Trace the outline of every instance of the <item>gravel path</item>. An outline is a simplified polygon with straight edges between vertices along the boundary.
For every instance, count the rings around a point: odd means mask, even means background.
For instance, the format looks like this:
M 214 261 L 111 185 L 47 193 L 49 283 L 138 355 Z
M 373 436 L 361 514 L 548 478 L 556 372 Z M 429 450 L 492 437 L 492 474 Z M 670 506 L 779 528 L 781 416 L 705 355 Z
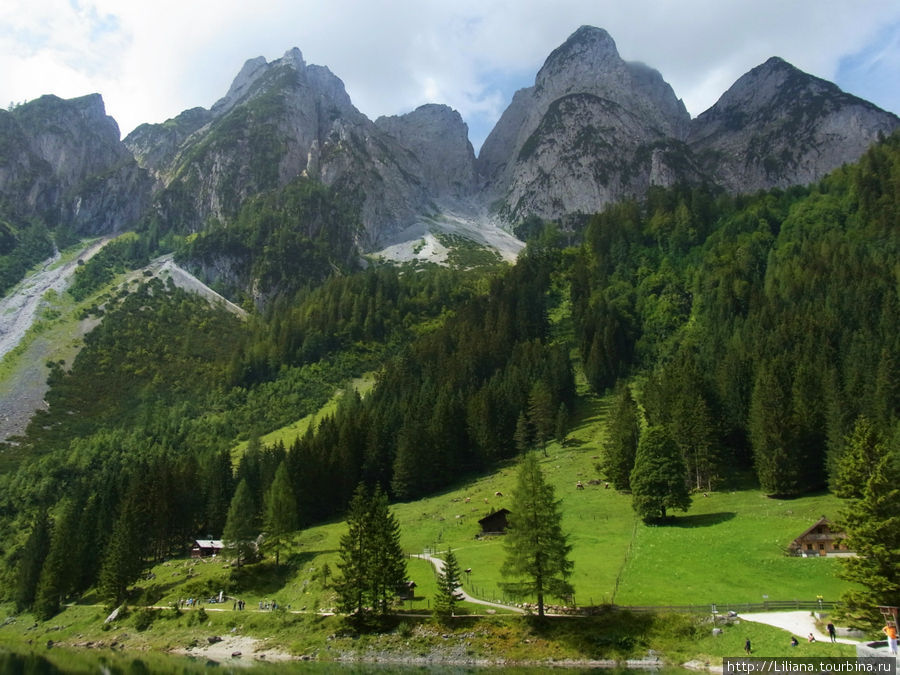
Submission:
M 464 600 L 472 603 L 506 610 L 524 614 L 526 611 L 518 607 L 504 604 L 491 602 L 475 598 L 467 594 L 463 588 L 459 586 L 456 590 L 462 594 Z M 443 571 L 444 565 L 443 560 L 424 553 L 416 556 L 414 556 L 427 561 L 434 565 L 436 571 L 439 575 Z
M 741 613 L 740 618 L 747 621 L 762 623 L 783 629 L 793 634 L 799 641 L 803 642 L 811 632 L 818 641 L 830 641 L 829 637 L 818 630 L 815 624 L 815 618 L 807 611 L 789 611 L 785 612 Z M 858 641 L 842 638 L 836 638 L 837 642 L 848 644 L 858 644 Z

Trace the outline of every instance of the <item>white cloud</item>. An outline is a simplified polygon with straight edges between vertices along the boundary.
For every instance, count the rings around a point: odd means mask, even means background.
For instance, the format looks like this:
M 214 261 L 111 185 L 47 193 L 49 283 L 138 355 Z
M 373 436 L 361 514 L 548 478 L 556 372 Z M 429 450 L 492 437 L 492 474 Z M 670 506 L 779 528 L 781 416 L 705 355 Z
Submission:
M 99 91 L 125 134 L 141 122 L 159 122 L 193 106 L 208 107 L 222 96 L 245 60 L 260 55 L 272 60 L 296 45 L 308 62 L 327 66 L 344 81 L 355 105 L 370 117 L 406 112 L 425 102 L 445 103 L 457 109 L 481 137 L 507 104 L 513 87 L 530 85 L 545 57 L 582 23 L 603 27 L 613 36 L 624 58 L 641 61 L 659 70 L 694 116 L 710 106 L 741 74 L 776 54 L 809 73 L 834 81 L 845 58 L 864 52 L 873 40 L 880 39 L 879 69 L 865 68 L 868 78 L 886 77 L 883 88 L 897 89 L 899 41 L 883 39 L 883 26 L 900 26 L 900 8 L 894 0 L 822 1 L 745 0 L 632 0 L 629 4 L 610 0 L 458 0 L 388 0 L 364 3 L 354 0 L 260 0 L 250 3 L 227 0 L 158 0 L 151 4 L 114 0 L 8 0 L 0 8 L 0 101 L 25 101 L 50 92 L 66 98 Z M 850 89 L 864 69 L 842 68 L 842 85 Z

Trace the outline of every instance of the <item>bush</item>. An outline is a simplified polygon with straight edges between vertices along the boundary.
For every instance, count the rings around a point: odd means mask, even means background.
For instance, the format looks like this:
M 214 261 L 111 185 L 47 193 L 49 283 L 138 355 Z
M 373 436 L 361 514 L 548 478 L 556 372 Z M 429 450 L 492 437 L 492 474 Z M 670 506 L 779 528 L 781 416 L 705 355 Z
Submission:
M 154 610 L 148 607 L 144 607 L 135 613 L 134 624 L 137 631 L 145 631 L 151 626 L 157 615 L 157 610 Z

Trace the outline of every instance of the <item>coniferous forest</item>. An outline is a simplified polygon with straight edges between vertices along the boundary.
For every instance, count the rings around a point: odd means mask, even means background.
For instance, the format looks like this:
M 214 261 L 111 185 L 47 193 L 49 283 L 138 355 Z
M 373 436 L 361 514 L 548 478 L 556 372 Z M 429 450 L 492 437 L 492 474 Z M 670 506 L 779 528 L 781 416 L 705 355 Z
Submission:
M 203 261 L 219 237 L 267 280 L 264 299 L 246 321 L 160 280 L 147 281 L 106 298 L 95 312 L 103 318 L 72 363 L 52 363 L 47 411 L 37 413 L 24 436 L 2 445 L 0 484 L 0 594 L 43 617 L 53 616 L 63 600 L 98 585 L 107 597 L 117 599 L 148 563 L 181 551 L 191 537 L 221 534 L 239 484 L 257 526 L 264 521 L 267 491 L 284 465 L 301 527 L 343 515 L 360 482 L 397 500 L 413 500 L 565 434 L 565 422 L 577 407 L 576 376 L 582 372 L 594 393 L 616 392 L 601 469 L 617 489 L 629 489 L 638 447 L 640 409 L 649 428 L 677 448 L 685 487 L 706 490 L 752 479 L 768 494 L 788 497 L 826 488 L 853 493 L 850 467 L 866 463 L 852 439 L 855 430 L 894 452 L 900 443 L 900 227 L 900 135 L 874 146 L 862 159 L 812 186 L 736 197 L 705 188 L 653 189 L 646 200 L 621 203 L 589 218 L 582 228 L 538 227 L 516 265 L 477 270 L 376 265 L 356 270 L 344 248 L 328 240 L 321 225 L 348 215 L 312 186 L 253 202 L 232 229 L 183 244 L 182 255 Z M 260 444 L 258 437 L 315 411 L 350 378 L 377 371 L 376 387 L 366 396 L 344 395 L 336 411 L 289 446 Z M 317 222 L 289 244 L 314 272 L 299 282 L 285 260 L 264 259 L 263 251 L 285 238 L 275 224 L 294 208 Z M 119 252 L 116 265 L 142 260 L 172 236 L 149 228 Z M 231 449 L 241 440 L 250 442 L 235 464 Z

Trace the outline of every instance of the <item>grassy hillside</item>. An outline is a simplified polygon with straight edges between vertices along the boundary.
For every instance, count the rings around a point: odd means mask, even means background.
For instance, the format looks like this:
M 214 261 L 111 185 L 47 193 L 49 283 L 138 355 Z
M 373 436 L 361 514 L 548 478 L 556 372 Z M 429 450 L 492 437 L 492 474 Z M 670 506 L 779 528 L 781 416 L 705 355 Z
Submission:
M 847 584 L 835 577 L 839 562 L 834 559 L 806 559 L 784 556 L 784 550 L 791 541 L 822 515 L 835 516 L 840 504 L 832 495 L 815 495 L 789 500 L 771 499 L 756 490 L 715 492 L 695 496 L 690 510 L 665 526 L 647 526 L 633 516 L 630 496 L 587 481 L 598 476 L 594 467 L 600 451 L 606 400 L 585 398 L 581 416 L 564 445 L 552 442 L 540 462 L 549 482 L 554 485 L 573 548 L 575 600 L 577 604 L 664 605 L 754 602 L 817 598 L 836 601 Z M 342 521 L 298 531 L 286 563 L 277 571 L 270 559 L 235 571 L 226 560 L 172 560 L 154 568 L 155 579 L 144 586 L 159 586 L 149 599 L 164 606 L 185 597 L 209 597 L 223 590 L 246 601 L 249 607 L 272 599 L 296 609 L 326 609 L 334 606 L 334 596 L 323 569 L 336 574 Z M 492 601 L 514 602 L 501 591 L 499 569 L 504 557 L 503 536 L 478 538 L 478 520 L 492 510 L 508 506 L 515 479 L 515 464 L 509 464 L 494 473 L 460 481 L 456 487 L 433 497 L 392 506 L 402 530 L 402 545 L 410 555 L 453 548 L 463 569 L 473 569 L 464 579 L 464 587 L 473 596 Z M 433 572 L 426 562 L 412 558 L 408 563 L 409 577 L 417 582 L 417 599 L 406 608 L 429 609 L 434 591 Z M 583 490 L 574 487 L 579 480 L 586 484 Z

